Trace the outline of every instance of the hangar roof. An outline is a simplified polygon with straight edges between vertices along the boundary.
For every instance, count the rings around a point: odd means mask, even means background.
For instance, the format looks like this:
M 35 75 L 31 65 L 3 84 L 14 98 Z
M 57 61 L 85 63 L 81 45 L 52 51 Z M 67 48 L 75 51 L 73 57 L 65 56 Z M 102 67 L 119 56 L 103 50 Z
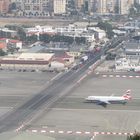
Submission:
M 49 61 L 54 55 L 54 53 L 23 53 L 16 59 L 19 60 L 40 60 Z

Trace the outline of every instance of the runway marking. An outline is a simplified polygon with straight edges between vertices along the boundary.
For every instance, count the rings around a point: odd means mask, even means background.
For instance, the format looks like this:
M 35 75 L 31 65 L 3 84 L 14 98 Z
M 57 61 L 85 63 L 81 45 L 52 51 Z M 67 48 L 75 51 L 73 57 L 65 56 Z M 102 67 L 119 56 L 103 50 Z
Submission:
M 140 76 L 136 75 L 137 76 L 127 75 L 129 76 L 123 75 L 100 75 L 104 78 L 114 78 L 112 77 L 121 78 L 140 78 Z
M 78 109 L 72 108 L 74 109 L 62 108 L 52 108 L 52 110 L 56 110 L 60 111 L 58 110 L 63 111 L 61 110 L 66 111 L 78 111 L 76 110 L 82 111 L 80 110 L 84 111 L 88 111 L 87 110 L 92 111 L 96 111 L 100 112 L 98 111 L 103 112 L 132 112 L 139 113 L 140 111 L 140 110 L 131 110 L 127 109 L 129 110 L 124 109 L 126 110 L 120 109 L 103 109 L 105 108 L 101 109 L 93 109 L 95 108 L 87 109 Z
M 21 130 L 24 126 L 23 124 L 14 131 L 17 132 Z
M 38 130 L 32 130 L 33 134 L 34 133 L 38 132 Z
M 74 131 L 68 131 L 65 133 L 70 134 L 74 133 L 72 132 Z
M 55 131 L 54 130 L 50 130 L 49 133 L 55 133 Z
M 63 134 L 65 132 L 61 130 L 62 131 L 58 131 L 58 133 Z
M 77 84 L 81 82 L 81 81 L 87 77 L 87 74 L 86 74 L 80 78 L 77 82 Z
M 37 133 L 43 133 L 58 134 L 64 134 L 73 135 L 71 134 L 76 135 L 87 135 L 94 136 L 94 137 L 98 135 L 127 135 L 125 136 L 129 135 L 133 135 L 135 133 L 129 132 L 110 132 L 112 131 L 108 132 L 110 131 L 106 132 L 102 132 L 104 131 L 99 132 L 89 131 L 82 131 L 78 130 L 80 131 L 76 131 L 62 130 L 47 130 L 49 131 L 45 130 L 41 130 L 33 129 L 29 129 L 25 131 L 28 131 L 26 132 Z
M 115 77 L 113 75 L 109 75 L 109 77 Z
M 107 77 L 107 75 L 102 75 L 102 77 Z
M 41 133 L 46 133 L 46 130 L 41 130 Z
M 55 80 L 58 76 L 62 74 L 62 72 L 60 72 L 60 73 L 53 77 L 50 81 L 51 81 Z

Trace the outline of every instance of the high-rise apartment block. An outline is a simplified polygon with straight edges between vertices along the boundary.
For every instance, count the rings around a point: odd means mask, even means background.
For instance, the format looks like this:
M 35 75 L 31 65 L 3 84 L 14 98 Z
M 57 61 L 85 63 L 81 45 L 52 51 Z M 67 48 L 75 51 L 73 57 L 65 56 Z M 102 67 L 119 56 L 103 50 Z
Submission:
M 62 14 L 66 13 L 66 5 L 67 1 L 65 0 L 54 0 L 53 6 L 54 12 L 54 14 Z
M 48 16 L 51 9 L 51 1 L 49 0 L 21 0 L 23 1 L 22 3 L 21 10 L 22 10 L 24 15 L 33 16 Z
M 101 14 L 112 13 L 116 12 L 114 11 L 115 7 L 115 0 L 98 0 L 97 4 L 98 6 L 97 5 L 98 9 L 97 7 L 97 12 Z
M 88 14 L 92 14 L 96 13 L 101 14 L 118 13 L 119 14 L 128 14 L 129 12 L 129 10 L 134 3 L 134 1 L 138 3 L 139 5 L 140 1 L 140 0 L 0 0 L 0 13 L 7 13 L 8 11 L 9 6 L 10 2 L 12 3 L 16 3 L 16 5 L 17 11 L 21 14 L 19 15 L 30 16 L 49 16 L 54 14 L 55 15 L 59 15 L 67 13 L 68 14 L 73 12 L 70 11 L 75 10 L 78 12 L 82 12 Z
M 129 10 L 134 3 L 134 0 L 118 0 L 119 12 L 119 14 L 123 14 L 122 15 L 130 13 L 129 12 Z
M 10 1 L 8 0 L 0 0 L 0 13 L 3 14 L 7 13 L 9 9 L 9 7 Z
M 82 10 L 81 9 L 84 5 L 84 0 L 75 0 L 75 6 L 78 11 Z

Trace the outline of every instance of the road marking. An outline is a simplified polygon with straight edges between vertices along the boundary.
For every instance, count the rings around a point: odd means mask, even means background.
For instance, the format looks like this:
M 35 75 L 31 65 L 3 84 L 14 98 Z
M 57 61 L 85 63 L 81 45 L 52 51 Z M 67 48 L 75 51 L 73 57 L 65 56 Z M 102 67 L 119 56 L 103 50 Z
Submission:
M 58 133 L 63 134 L 65 132 L 61 130 L 62 131 L 58 131 Z
M 17 132 L 21 130 L 24 126 L 23 124 L 14 131 Z
M 32 130 L 33 133 L 39 132 L 36 130 Z
M 76 134 L 81 134 L 83 132 L 79 131 L 76 131 Z
M 102 75 L 102 77 L 107 77 L 107 75 Z
M 136 75 L 137 76 L 127 75 L 102 75 L 102 77 L 106 78 L 107 77 L 114 78 L 112 77 L 121 78 L 140 78 L 140 76 Z
M 128 76 L 124 75 L 123 74 L 122 78 L 126 78 Z
M 74 131 L 68 131 L 65 133 L 70 134 L 74 133 L 72 132 Z
M 82 134 L 87 135 L 94 135 L 92 136 L 101 135 L 132 135 L 135 133 L 127 132 L 110 132 L 112 131 L 108 132 L 110 131 L 106 132 L 97 132 L 83 131 L 84 132 L 80 131 L 71 131 L 57 130 L 59 131 L 51 130 L 50 131 L 44 130 L 40 130 L 41 133 L 45 133 L 58 134 L 72 134 L 76 135 L 74 134 L 80 135 L 84 135 Z M 38 130 L 34 129 L 33 130 L 32 129 L 26 130 L 26 131 L 34 133 L 40 132 Z
M 88 75 L 90 75 L 92 72 L 93 71 L 88 71 Z
M 49 133 L 55 133 L 55 131 L 54 130 L 50 130 Z
M 55 80 L 58 76 L 62 74 L 62 72 L 60 72 L 60 73 L 53 77 L 50 81 L 51 81 Z
M 86 134 L 91 134 L 91 132 L 83 132 Z
M 104 108 L 102 109 L 93 109 L 95 108 L 87 109 L 82 109 L 84 108 L 80 109 L 76 109 L 76 108 L 71 109 L 65 108 L 67 109 L 63 108 L 52 108 L 52 110 L 59 110 L 63 111 L 61 110 L 66 111 L 75 111 L 79 110 L 80 112 L 80 110 L 87 111 L 92 111 L 105 112 L 132 112 L 139 113 L 140 111 L 140 110 L 128 110 L 130 109 L 126 110 L 125 108 L 125 110 L 121 109 L 123 110 L 119 109 L 114 109 L 116 110 L 112 109 L 108 109 L 104 110 Z
M 115 76 L 111 75 L 109 75 L 110 78 L 111 76 L 111 78 Z
M 46 130 L 41 130 L 41 133 L 46 133 Z
M 88 76 L 87 75 L 86 73 L 85 75 L 80 78 L 77 82 L 78 83 L 79 83 Z

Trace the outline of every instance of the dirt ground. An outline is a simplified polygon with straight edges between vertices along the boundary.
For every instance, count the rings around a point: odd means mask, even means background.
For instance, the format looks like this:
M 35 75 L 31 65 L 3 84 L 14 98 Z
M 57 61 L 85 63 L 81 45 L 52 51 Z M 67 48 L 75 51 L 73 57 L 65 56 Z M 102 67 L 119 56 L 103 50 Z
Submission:
M 1 18 L 0 16 L 0 25 L 1 27 L 6 25 L 8 24 L 12 24 L 27 25 L 33 25 L 31 26 L 36 25 L 47 25 L 60 26 L 67 25 L 73 21 L 68 20 L 54 19 L 47 19 L 43 18 L 45 19 L 29 18 Z

